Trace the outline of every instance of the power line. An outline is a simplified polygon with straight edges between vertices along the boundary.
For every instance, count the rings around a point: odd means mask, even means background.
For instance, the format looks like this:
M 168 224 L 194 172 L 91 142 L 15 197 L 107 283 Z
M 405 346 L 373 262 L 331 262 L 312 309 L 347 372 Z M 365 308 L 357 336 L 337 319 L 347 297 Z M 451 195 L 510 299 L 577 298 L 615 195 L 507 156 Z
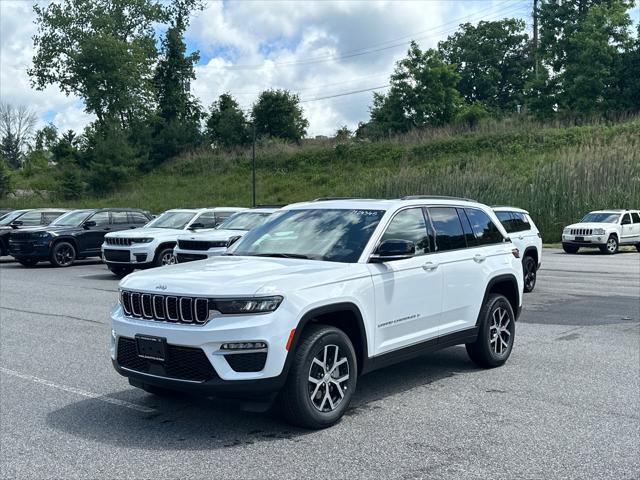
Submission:
M 339 97 L 360 93 L 367 92 L 389 87 L 391 85 L 387 84 L 380 86 L 374 87 L 341 93 L 337 94 L 319 97 L 307 99 L 300 100 L 300 103 L 305 103 L 322 100 Z

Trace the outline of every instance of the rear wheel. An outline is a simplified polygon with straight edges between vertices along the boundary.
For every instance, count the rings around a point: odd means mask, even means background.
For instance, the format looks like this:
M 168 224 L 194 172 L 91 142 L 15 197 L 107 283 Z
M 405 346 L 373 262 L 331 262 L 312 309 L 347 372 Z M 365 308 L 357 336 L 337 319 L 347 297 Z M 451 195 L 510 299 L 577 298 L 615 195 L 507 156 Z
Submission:
M 76 252 L 75 247 L 71 243 L 62 241 L 54 245 L 51 253 L 50 262 L 53 265 L 57 267 L 67 267 L 73 264 L 76 259 Z
M 173 253 L 173 247 L 169 248 L 164 248 L 158 251 L 154 263 L 155 267 L 171 265 L 176 263 L 175 257 Z
M 38 259 L 28 258 L 16 258 L 17 262 L 26 267 L 32 267 L 36 265 L 39 261 Z
M 471 360 L 478 365 L 485 368 L 491 368 L 503 365 L 510 355 L 513 346 L 515 334 L 515 318 L 510 302 L 501 294 L 491 294 L 486 301 L 481 310 L 479 318 L 480 322 L 478 335 L 475 342 L 466 344 L 466 349 Z
M 329 427 L 339 421 L 348 407 L 356 387 L 357 375 L 357 367 L 355 351 L 349 337 L 342 331 L 336 328 L 322 325 L 310 325 L 305 330 L 299 345 L 294 354 L 293 362 L 284 388 L 280 393 L 280 406 L 285 417 L 292 424 L 307 428 L 318 429 Z
M 579 246 L 563 243 L 562 246 L 563 249 L 566 253 L 573 254 L 577 253 L 579 249 Z
M 600 247 L 601 252 L 607 254 L 613 254 L 617 253 L 619 246 L 617 237 L 614 235 L 610 235 L 605 245 Z
M 107 265 L 108 269 L 116 276 L 119 278 L 123 278 L 134 271 L 134 269 L 130 267 L 121 266 L 117 266 Z
M 537 273 L 537 265 L 535 259 L 530 255 L 524 257 L 523 264 L 524 286 L 524 292 L 532 292 L 535 288 Z

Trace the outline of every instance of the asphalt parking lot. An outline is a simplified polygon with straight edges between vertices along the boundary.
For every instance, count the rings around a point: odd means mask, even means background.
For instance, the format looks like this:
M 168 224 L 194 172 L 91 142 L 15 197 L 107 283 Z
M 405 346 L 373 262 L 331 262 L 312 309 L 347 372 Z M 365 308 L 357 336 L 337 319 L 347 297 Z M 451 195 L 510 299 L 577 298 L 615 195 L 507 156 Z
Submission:
M 1 478 L 258 478 L 638 478 L 640 467 L 640 253 L 566 255 L 558 250 L 546 250 L 535 293 L 525 295 L 524 313 L 518 323 L 514 351 L 506 366 L 492 370 L 476 369 L 459 346 L 361 377 L 352 407 L 340 424 L 327 430 L 311 432 L 292 428 L 273 415 L 244 412 L 228 402 L 188 398 L 160 399 L 133 388 L 112 369 L 108 353 L 108 312 L 115 302 L 118 282 L 101 263 L 86 261 L 65 270 L 44 265 L 30 270 L 6 259 L 0 260 L 0 470 Z

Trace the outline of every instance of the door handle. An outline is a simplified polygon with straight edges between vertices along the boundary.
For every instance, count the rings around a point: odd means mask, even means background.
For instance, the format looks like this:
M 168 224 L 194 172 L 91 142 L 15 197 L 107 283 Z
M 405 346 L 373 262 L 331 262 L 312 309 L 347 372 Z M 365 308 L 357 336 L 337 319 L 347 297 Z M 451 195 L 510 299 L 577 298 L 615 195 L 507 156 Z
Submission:
M 428 271 L 433 271 L 437 269 L 439 265 L 432 262 L 427 262 L 422 266 L 423 270 Z
M 480 263 L 485 261 L 486 257 L 482 255 L 478 254 L 476 254 L 473 258 L 473 259 L 476 263 Z
M 524 237 L 522 236 L 518 236 L 518 239 L 522 240 Z

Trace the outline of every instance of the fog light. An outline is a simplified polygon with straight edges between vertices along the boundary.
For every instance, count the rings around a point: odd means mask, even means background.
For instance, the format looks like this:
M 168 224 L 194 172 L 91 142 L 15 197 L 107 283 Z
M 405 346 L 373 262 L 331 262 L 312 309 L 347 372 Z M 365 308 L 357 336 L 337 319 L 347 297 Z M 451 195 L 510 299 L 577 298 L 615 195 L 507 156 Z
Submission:
M 221 346 L 221 350 L 247 350 L 264 349 L 268 348 L 265 342 L 243 342 L 241 343 L 226 343 Z

